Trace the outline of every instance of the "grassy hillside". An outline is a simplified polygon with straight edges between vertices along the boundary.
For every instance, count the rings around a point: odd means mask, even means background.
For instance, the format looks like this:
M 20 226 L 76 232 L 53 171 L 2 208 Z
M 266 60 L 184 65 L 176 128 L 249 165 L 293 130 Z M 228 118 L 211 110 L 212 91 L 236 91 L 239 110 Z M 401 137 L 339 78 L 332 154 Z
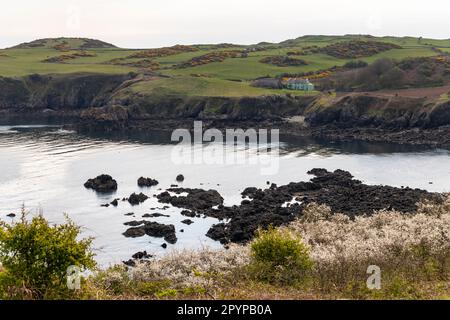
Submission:
M 263 43 L 245 46 L 227 44 L 209 45 L 177 46 L 169 48 L 133 50 L 117 48 L 113 45 L 96 40 L 80 38 L 43 39 L 19 45 L 12 48 L 0 50 L 0 76 L 17 77 L 33 74 L 74 73 L 84 72 L 114 74 L 125 74 L 130 72 L 145 73 L 155 73 L 172 77 L 160 79 L 153 83 L 142 82 L 134 86 L 134 90 L 169 92 L 192 95 L 206 94 L 228 96 L 255 95 L 277 93 L 285 93 L 284 91 L 251 87 L 250 82 L 256 78 L 268 76 L 275 77 L 284 74 L 297 74 L 328 69 L 337 66 L 342 66 L 353 59 L 328 54 L 322 49 L 334 44 L 344 44 L 349 41 L 391 44 L 394 48 L 357 59 L 371 63 L 381 58 L 390 58 L 399 60 L 411 57 L 428 57 L 450 52 L 450 40 L 437 40 L 406 37 L 402 38 L 388 37 L 377 38 L 369 36 L 347 35 L 349 36 L 306 36 L 277 43 Z M 275 56 L 288 57 L 305 61 L 306 65 L 279 66 L 261 61 L 265 58 Z
M 217 97 L 224 96 L 229 97 L 252 96 L 258 96 L 271 94 L 275 95 L 280 94 L 307 95 L 313 95 L 317 93 L 311 92 L 283 90 L 259 88 L 251 86 L 245 82 L 230 81 L 216 78 L 181 76 L 177 76 L 172 78 L 162 78 L 149 81 L 141 81 L 130 87 L 135 92 L 157 96 L 200 96 Z

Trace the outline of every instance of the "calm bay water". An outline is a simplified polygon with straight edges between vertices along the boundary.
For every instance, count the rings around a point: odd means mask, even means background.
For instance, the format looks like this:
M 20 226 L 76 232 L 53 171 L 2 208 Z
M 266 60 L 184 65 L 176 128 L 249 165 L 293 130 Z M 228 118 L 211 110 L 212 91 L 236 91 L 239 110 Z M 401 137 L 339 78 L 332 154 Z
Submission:
M 306 171 L 316 167 L 347 170 L 365 183 L 415 187 L 440 192 L 450 192 L 450 151 L 376 143 L 333 143 L 302 138 L 281 137 L 282 145 L 280 155 L 276 158 L 278 171 L 273 175 L 261 175 L 264 168 L 263 155 L 256 149 L 239 149 L 225 148 L 225 155 L 250 154 L 250 161 L 217 163 L 180 163 L 174 157 L 174 145 L 170 143 L 170 134 L 156 132 L 137 135 L 84 136 L 55 127 L 43 126 L 0 126 L 0 219 L 11 221 L 6 215 L 12 212 L 18 213 L 23 204 L 31 214 L 42 212 L 52 222 L 58 223 L 64 221 L 64 213 L 83 227 L 84 235 L 94 236 L 98 263 L 105 265 L 127 259 L 135 252 L 145 250 L 150 253 L 164 254 L 161 245 L 165 240 L 145 236 L 134 239 L 125 238 L 122 234 L 127 228 L 123 223 L 132 220 L 142 220 L 142 214 L 159 212 L 170 216 L 149 219 L 166 224 L 174 224 L 177 230 L 178 242 L 167 250 L 205 246 L 220 247 L 217 243 L 205 236 L 207 229 L 218 220 L 210 218 L 194 218 L 194 224 L 187 226 L 180 222 L 187 218 L 180 214 L 181 209 L 171 207 L 164 210 L 153 196 L 162 192 L 175 183 L 175 176 L 181 173 L 187 178 L 178 186 L 218 190 L 224 198 L 226 205 L 238 204 L 242 200 L 240 194 L 245 187 L 252 186 L 267 188 L 267 181 L 282 184 L 310 179 Z M 120 186 L 115 194 L 100 195 L 83 187 L 84 181 L 103 173 L 111 174 Z M 141 205 L 133 207 L 126 202 L 120 202 L 118 207 L 100 207 L 116 198 L 128 197 L 132 192 L 143 192 L 151 198 Z M 140 189 L 136 181 L 141 176 L 156 178 L 161 183 L 156 187 Z M 196 145 L 193 150 L 201 156 L 210 152 L 211 145 Z M 124 215 L 134 212 L 134 217 Z

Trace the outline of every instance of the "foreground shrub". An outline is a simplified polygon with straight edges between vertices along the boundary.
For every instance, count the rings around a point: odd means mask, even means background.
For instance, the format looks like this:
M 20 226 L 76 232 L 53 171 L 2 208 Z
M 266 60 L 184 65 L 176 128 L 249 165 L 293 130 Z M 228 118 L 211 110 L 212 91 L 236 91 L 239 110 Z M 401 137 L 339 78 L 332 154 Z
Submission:
M 292 282 L 301 281 L 312 268 L 313 263 L 309 255 L 309 249 L 303 243 L 300 238 L 289 232 L 284 229 L 278 229 L 270 228 L 267 230 L 259 230 L 257 236 L 251 244 L 251 253 L 254 260 L 251 266 L 258 278 L 264 280 L 271 282 L 291 283 Z
M 5 298 L 15 298 L 40 299 L 61 294 L 67 293 L 66 282 L 66 274 L 68 266 L 76 266 L 82 269 L 90 269 L 95 267 L 91 247 L 92 239 L 76 240 L 80 233 L 80 228 L 67 218 L 66 224 L 52 226 L 42 215 L 34 217 L 30 220 L 26 220 L 26 215 L 23 211 L 20 221 L 11 225 L 0 222 L 0 261 L 3 271 L 0 271 L 0 294 Z

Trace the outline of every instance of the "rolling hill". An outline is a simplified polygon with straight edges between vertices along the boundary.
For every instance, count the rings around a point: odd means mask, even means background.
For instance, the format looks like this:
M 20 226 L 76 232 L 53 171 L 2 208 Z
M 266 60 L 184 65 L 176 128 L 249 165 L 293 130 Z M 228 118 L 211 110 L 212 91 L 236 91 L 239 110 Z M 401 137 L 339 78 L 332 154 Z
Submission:
M 0 76 L 17 78 L 34 74 L 67 74 L 76 73 L 125 74 L 132 73 L 148 75 L 135 85 L 134 90 L 146 92 L 165 92 L 172 95 L 253 96 L 278 93 L 285 94 L 285 90 L 275 91 L 271 89 L 252 87 L 252 80 L 263 77 L 280 77 L 284 75 L 298 76 L 307 75 L 313 78 L 321 74 L 331 74 L 351 61 L 359 60 L 370 64 L 382 58 L 394 59 L 398 61 L 408 58 L 428 57 L 446 55 L 450 52 L 450 40 L 440 40 L 405 37 L 376 37 L 364 35 L 347 35 L 343 36 L 305 36 L 276 43 L 261 43 L 253 45 L 219 44 L 203 44 L 186 46 L 178 45 L 172 47 L 136 50 L 119 48 L 111 44 L 98 40 L 82 38 L 67 38 L 41 39 L 0 50 Z M 301 95 L 306 93 L 290 90 L 290 94 Z

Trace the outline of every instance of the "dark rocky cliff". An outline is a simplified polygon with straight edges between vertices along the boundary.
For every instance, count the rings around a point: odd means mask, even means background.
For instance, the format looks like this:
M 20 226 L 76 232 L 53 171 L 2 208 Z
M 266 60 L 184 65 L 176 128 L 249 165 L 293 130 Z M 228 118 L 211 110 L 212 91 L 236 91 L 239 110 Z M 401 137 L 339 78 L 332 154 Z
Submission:
M 117 88 L 125 81 L 130 79 L 131 75 L 115 75 L 93 74 L 85 73 L 81 74 L 43 75 L 32 75 L 21 78 L 10 78 L 0 77 L 0 123 L 19 122 L 29 122 L 62 121 L 66 119 L 72 122 L 77 120 L 82 110 L 91 107 L 100 107 L 108 104 L 111 97 Z
M 306 120 L 311 126 L 320 126 L 333 124 L 343 128 L 356 127 L 372 127 L 397 130 L 413 128 L 435 128 L 441 126 L 450 124 L 450 102 L 434 103 L 429 103 L 423 98 L 415 98 L 395 97 L 387 98 L 374 96 L 360 95 L 350 95 L 342 98 L 329 105 L 322 106 L 313 110 L 308 108 L 305 112 Z
M 74 121 L 80 120 L 92 127 L 116 129 L 125 128 L 128 121 L 185 119 L 238 121 L 280 121 L 293 116 L 304 115 L 306 124 L 312 127 L 317 127 L 331 124 L 342 128 L 363 127 L 373 127 L 394 130 L 417 128 L 433 128 L 450 125 L 450 102 L 427 102 L 425 98 L 381 97 L 373 95 L 353 94 L 337 99 L 322 99 L 318 97 L 271 96 L 234 98 L 218 97 L 190 97 L 162 96 L 156 97 L 128 90 L 128 86 L 139 80 L 135 75 L 84 74 L 45 75 L 32 75 L 22 78 L 8 78 L 0 77 L 0 114 L 3 121 L 8 118 L 29 119 L 43 119 L 47 118 L 62 119 L 68 117 Z

